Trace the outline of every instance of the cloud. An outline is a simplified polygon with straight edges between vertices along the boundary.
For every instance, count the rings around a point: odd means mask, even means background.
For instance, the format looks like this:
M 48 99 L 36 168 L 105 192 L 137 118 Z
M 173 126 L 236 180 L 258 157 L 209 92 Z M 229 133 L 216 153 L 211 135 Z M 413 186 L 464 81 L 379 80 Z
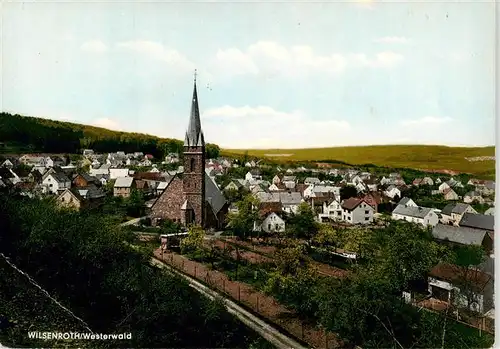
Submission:
M 114 120 L 107 118 L 101 118 L 94 120 L 92 123 L 92 125 L 99 127 L 101 127 L 113 130 L 121 130 L 121 129 L 118 122 Z
M 102 41 L 98 40 L 91 40 L 82 44 L 80 47 L 81 50 L 89 52 L 94 52 L 99 53 L 107 51 L 107 47 Z
M 231 48 L 218 51 L 209 69 L 216 76 L 222 75 L 226 76 L 243 75 L 263 75 L 270 79 L 276 76 L 299 77 L 314 74 L 328 74 L 333 75 L 341 73 L 348 67 L 390 67 L 402 61 L 403 55 L 392 52 L 381 52 L 371 56 L 364 54 L 340 53 L 318 54 L 309 46 L 304 45 L 287 47 L 272 41 L 259 41 L 243 50 Z
M 390 37 L 383 37 L 372 40 L 376 43 L 380 43 L 395 44 L 405 44 L 409 42 L 410 41 L 406 38 L 404 37 L 388 36 Z
M 453 119 L 449 117 L 441 117 L 427 116 L 420 119 L 408 120 L 403 120 L 400 124 L 407 126 L 413 126 L 432 125 L 438 125 L 446 123 L 451 122 Z
M 155 60 L 161 61 L 177 67 L 177 69 L 188 70 L 192 71 L 195 69 L 195 65 L 182 54 L 178 51 L 174 49 L 168 48 L 157 42 L 141 40 L 137 40 L 133 41 L 128 41 L 115 44 L 117 48 L 132 51 Z
M 208 138 L 224 147 L 235 148 L 257 147 L 261 148 L 274 147 L 285 147 L 289 148 L 300 147 L 325 146 L 337 142 L 337 136 L 348 133 L 352 128 L 347 121 L 335 118 L 320 120 L 314 120 L 301 111 L 294 111 L 288 112 L 276 110 L 268 106 L 258 106 L 254 107 L 248 106 L 237 107 L 231 106 L 221 106 L 223 107 L 209 109 L 202 113 L 202 119 L 203 127 Z

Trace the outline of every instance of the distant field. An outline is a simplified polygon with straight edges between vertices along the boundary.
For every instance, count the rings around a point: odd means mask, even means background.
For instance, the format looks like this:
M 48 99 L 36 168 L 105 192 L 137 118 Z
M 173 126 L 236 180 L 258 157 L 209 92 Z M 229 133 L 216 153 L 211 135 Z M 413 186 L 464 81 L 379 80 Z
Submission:
M 265 157 L 278 161 L 314 161 L 335 160 L 354 165 L 371 164 L 379 166 L 410 168 L 425 170 L 449 170 L 488 176 L 494 176 L 495 170 L 495 150 L 494 146 L 488 147 L 475 148 L 417 145 L 388 145 L 386 146 L 361 146 L 301 149 L 261 149 L 257 150 L 245 149 L 223 149 L 222 153 L 228 155 L 233 154 L 242 155 L 248 152 L 248 156 Z

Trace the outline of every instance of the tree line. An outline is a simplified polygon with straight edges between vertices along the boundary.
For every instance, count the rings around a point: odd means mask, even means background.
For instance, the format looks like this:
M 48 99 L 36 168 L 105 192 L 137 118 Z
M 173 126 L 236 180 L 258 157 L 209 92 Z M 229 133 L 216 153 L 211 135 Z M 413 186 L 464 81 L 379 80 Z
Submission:
M 18 115 L 19 114 L 0 113 L 0 138 L 4 143 L 24 146 L 30 148 L 35 152 L 56 153 L 79 153 L 84 149 L 92 149 L 97 152 L 102 153 L 121 151 L 128 153 L 140 151 L 146 154 L 151 154 L 156 158 L 163 158 L 169 153 L 179 153 L 182 157 L 183 144 L 181 140 L 157 137 L 139 133 L 115 131 L 93 126 Z M 220 151 L 219 146 L 212 144 L 206 144 L 207 158 L 218 158 Z

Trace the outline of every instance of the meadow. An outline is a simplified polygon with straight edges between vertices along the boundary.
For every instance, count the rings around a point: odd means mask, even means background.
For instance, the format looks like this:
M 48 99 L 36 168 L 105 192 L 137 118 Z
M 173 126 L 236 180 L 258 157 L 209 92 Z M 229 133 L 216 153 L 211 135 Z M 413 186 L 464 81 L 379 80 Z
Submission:
M 221 155 L 246 155 L 250 157 L 265 158 L 271 159 L 276 162 L 305 161 L 321 162 L 328 161 L 340 161 L 352 165 L 363 165 L 370 164 L 378 166 L 397 168 L 409 168 L 430 171 L 439 171 L 446 170 L 472 174 L 484 177 L 494 177 L 495 171 L 495 160 L 491 160 L 495 153 L 495 146 L 485 147 L 456 147 L 421 145 L 383 145 L 379 146 L 357 146 L 322 148 L 294 149 L 225 149 L 221 150 Z M 485 159 L 479 157 L 491 157 Z

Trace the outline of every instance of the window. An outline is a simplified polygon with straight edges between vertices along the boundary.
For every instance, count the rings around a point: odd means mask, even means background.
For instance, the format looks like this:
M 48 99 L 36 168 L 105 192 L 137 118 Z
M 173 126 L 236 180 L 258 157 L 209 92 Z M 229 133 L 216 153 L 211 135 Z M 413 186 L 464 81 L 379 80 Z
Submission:
M 365 221 L 368 221 L 369 219 L 369 217 L 365 217 Z
M 271 224 L 268 224 L 268 230 L 271 230 Z
M 369 210 L 365 210 L 365 215 L 368 215 L 369 214 Z
M 350 215 L 348 218 L 349 222 L 351 219 Z
M 190 161 L 190 172 L 194 172 L 195 163 L 195 159 L 193 158 L 191 158 Z

